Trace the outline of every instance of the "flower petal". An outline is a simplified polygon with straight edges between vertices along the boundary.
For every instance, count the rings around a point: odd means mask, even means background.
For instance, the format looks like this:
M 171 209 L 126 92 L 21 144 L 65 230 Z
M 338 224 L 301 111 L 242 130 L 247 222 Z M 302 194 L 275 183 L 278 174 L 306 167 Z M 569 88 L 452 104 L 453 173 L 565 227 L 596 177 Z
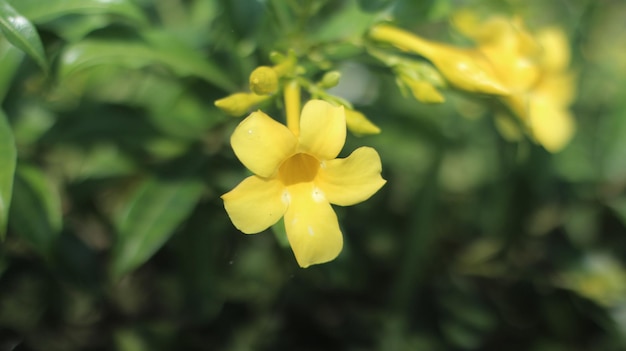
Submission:
M 351 155 L 344 159 L 337 159 L 326 161 L 321 166 L 316 182 L 323 193 L 330 203 L 342 206 L 352 205 L 366 200 L 379 190 L 386 182 L 381 176 L 382 167 L 380 158 L 377 152 L 373 148 L 367 147 L 361 147 L 354 151 Z
M 567 68 L 570 61 L 570 52 L 568 39 L 562 29 L 555 27 L 549 27 L 543 29 L 537 33 L 537 40 L 542 47 L 543 51 L 542 63 L 545 70 L 550 71 L 559 72 Z
M 321 193 L 317 191 L 312 183 L 299 183 L 288 188 L 290 202 L 284 219 L 287 236 L 299 266 L 305 268 L 311 265 L 330 261 L 337 257 L 342 250 L 343 240 L 336 215 L 331 206 Z
M 261 111 L 253 112 L 253 113 L 241 122 L 234 131 L 231 137 L 231 144 L 235 153 L 241 162 L 252 172 L 262 177 L 269 177 L 277 171 L 278 167 L 284 160 L 295 152 L 298 142 L 296 136 L 283 125 L 277 122 Z
M 235 227 L 247 234 L 251 234 L 261 232 L 277 222 L 283 215 L 287 208 L 287 202 L 283 200 L 284 186 L 276 179 L 269 180 L 256 176 L 250 176 L 242 181 L 239 185 L 232 190 L 221 197 L 224 201 L 225 208 L 229 216 Z
M 568 144 L 574 133 L 576 128 L 575 122 L 570 113 L 566 108 L 542 99 L 533 99 L 530 105 L 530 128 L 532 133 L 535 138 L 544 148 L 550 152 L 555 153 L 561 150 Z
M 303 151 L 311 154 L 322 160 L 327 159 L 334 159 L 342 149 L 345 142 L 346 134 L 346 123 L 345 114 L 343 106 L 336 107 L 327 102 L 320 100 L 310 100 L 303 108 L 300 123 L 300 144 Z

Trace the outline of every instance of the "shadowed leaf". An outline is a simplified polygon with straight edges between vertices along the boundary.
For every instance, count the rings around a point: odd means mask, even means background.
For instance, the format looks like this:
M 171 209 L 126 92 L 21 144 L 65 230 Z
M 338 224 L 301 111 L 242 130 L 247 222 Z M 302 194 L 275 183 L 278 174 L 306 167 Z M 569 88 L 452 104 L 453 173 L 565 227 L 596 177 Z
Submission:
M 195 181 L 163 181 L 152 179 L 144 182 L 129 199 L 116 219 L 116 225 L 118 232 L 118 240 L 115 247 L 112 260 L 112 273 L 114 278 L 118 278 L 124 274 L 136 268 L 145 262 L 166 242 L 176 229 L 189 215 L 202 193 L 203 184 Z

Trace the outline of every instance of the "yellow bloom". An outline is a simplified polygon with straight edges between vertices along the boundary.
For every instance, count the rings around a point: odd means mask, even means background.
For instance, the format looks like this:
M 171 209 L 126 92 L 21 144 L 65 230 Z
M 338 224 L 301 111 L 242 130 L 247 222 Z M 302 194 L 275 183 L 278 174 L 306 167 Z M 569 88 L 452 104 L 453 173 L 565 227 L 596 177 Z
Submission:
M 421 55 L 431 61 L 452 85 L 460 89 L 472 92 L 499 95 L 505 95 L 509 93 L 507 89 L 495 73 L 489 61 L 479 53 L 474 50 L 458 48 L 453 46 L 426 40 L 414 34 L 389 25 L 381 24 L 371 28 L 369 35 L 373 39 L 391 44 L 400 49 Z
M 382 168 L 379 156 L 373 148 L 360 147 L 345 159 L 336 159 L 345 142 L 346 132 L 346 121 L 343 107 L 335 107 L 321 100 L 313 100 L 305 104 L 301 114 L 299 135 L 295 135 L 292 131 L 260 111 L 255 112 L 241 122 L 231 137 L 231 144 L 237 157 L 254 175 L 245 179 L 235 188 L 222 196 L 226 210 L 236 228 L 247 234 L 259 233 L 277 222 L 283 217 L 287 236 L 298 263 L 302 267 L 326 262 L 334 259 L 342 249 L 343 241 L 337 218 L 330 204 L 346 206 L 364 201 L 378 191 L 386 182 L 380 174 Z
M 569 142 L 575 131 L 575 124 L 568 107 L 573 100 L 575 88 L 572 75 L 567 69 L 569 62 L 569 47 L 563 31 L 556 27 L 545 28 L 532 36 L 519 18 L 509 19 L 498 15 L 481 22 L 472 12 L 462 11 L 454 17 L 453 21 L 461 33 L 477 42 L 477 50 L 491 62 L 495 71 L 505 85 L 511 91 L 510 95 L 500 98 L 522 122 L 532 137 L 549 151 L 556 152 L 560 150 Z

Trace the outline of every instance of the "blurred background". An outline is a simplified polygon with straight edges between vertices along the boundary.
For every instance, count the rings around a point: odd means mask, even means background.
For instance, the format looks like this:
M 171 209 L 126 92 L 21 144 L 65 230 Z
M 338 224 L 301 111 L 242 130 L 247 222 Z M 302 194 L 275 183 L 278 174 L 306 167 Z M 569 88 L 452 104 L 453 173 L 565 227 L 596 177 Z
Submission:
M 0 0 L 0 224 L 7 227 L 0 248 L 0 350 L 109 350 L 132 351 L 183 350 L 626 350 L 626 87 L 626 2 L 619 0 L 481 0 L 339 0 Z M 335 261 L 301 270 L 289 249 L 270 231 L 246 236 L 233 227 L 219 197 L 249 175 L 229 147 L 229 135 L 240 120 L 215 108 L 214 100 L 247 89 L 249 73 L 258 65 L 269 65 L 270 52 L 294 49 L 312 79 L 333 68 L 342 72 L 341 82 L 330 92 L 351 102 L 383 130 L 379 135 L 360 137 L 349 134 L 342 156 L 363 145 L 375 147 L 381 155 L 386 185 L 368 201 L 348 208 L 336 207 L 344 235 L 344 250 Z M 526 138 L 518 142 L 505 141 L 494 126 L 492 99 L 444 89 L 445 104 L 428 105 L 402 95 L 391 72 L 358 46 L 371 25 L 383 19 L 428 38 L 451 43 L 463 42 L 448 22 L 453 12 L 466 7 L 523 18 L 530 30 L 547 25 L 560 26 L 569 37 L 578 93 L 571 109 L 578 125 L 575 137 L 564 150 L 553 155 Z M 281 121 L 284 115 L 279 101 L 269 101 L 262 109 Z

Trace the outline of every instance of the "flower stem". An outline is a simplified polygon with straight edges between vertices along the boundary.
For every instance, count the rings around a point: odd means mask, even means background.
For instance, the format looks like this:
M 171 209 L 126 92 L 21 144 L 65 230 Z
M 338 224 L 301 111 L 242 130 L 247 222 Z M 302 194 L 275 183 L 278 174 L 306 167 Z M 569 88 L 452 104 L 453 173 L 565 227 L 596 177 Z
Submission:
M 286 115 L 287 126 L 296 136 L 299 135 L 299 120 L 301 99 L 300 95 L 300 85 L 296 80 L 292 80 L 285 85 L 284 92 L 284 99 L 285 103 Z

